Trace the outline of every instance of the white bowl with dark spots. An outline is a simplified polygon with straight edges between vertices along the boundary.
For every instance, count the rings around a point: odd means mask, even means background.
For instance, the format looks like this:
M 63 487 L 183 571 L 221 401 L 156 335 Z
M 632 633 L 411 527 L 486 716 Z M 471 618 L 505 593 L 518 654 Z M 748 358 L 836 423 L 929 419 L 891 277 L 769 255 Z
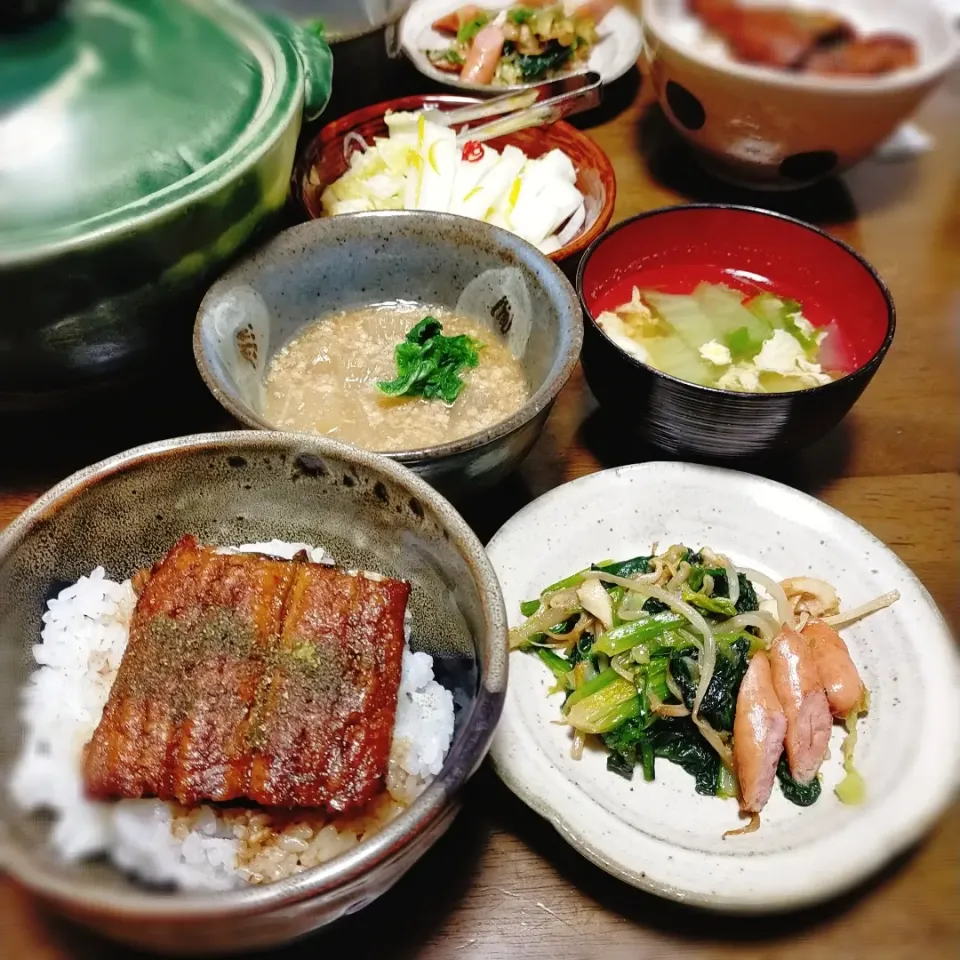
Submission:
M 868 155 L 905 121 L 957 60 L 960 38 L 938 0 L 798 0 L 778 5 L 828 11 L 846 19 L 863 34 L 892 33 L 914 39 L 920 51 L 917 66 L 881 76 L 856 77 L 812 75 L 738 63 L 689 10 L 687 0 L 648 0 L 644 9 L 645 44 L 656 94 L 668 119 L 712 171 L 724 179 L 756 188 L 793 190 L 847 169 Z
M 960 667 L 951 633 L 925 588 L 893 552 L 855 522 L 812 497 L 775 482 L 741 473 L 690 464 L 650 462 L 592 474 L 551 491 L 514 516 L 489 543 L 488 552 L 501 583 L 511 626 L 522 622 L 519 605 L 559 579 L 604 559 L 624 559 L 649 552 L 652 543 L 708 546 L 777 579 L 807 574 L 833 583 L 846 610 L 895 588 L 902 595 L 894 605 L 843 630 L 844 639 L 870 693 L 870 712 L 860 720 L 855 762 L 867 785 L 863 805 L 844 806 L 833 792 L 843 775 L 840 745 L 845 731 L 837 725 L 823 769 L 821 798 L 805 809 L 787 802 L 776 786 L 755 833 L 723 839 L 724 832 L 741 826 L 736 801 L 697 795 L 692 777 L 673 764 L 659 759 L 654 782 L 645 782 L 638 769 L 630 782 L 606 770 L 606 750 L 586 748 L 580 761 L 572 760 L 570 728 L 557 725 L 563 695 L 546 695 L 555 679 L 536 656 L 513 652 L 505 706 L 491 752 L 495 769 L 511 790 L 554 825 L 570 844 L 605 871 L 653 894 L 710 909 L 745 913 L 793 909 L 829 898 L 863 880 L 922 836 L 952 800 L 957 786 L 960 751 Z

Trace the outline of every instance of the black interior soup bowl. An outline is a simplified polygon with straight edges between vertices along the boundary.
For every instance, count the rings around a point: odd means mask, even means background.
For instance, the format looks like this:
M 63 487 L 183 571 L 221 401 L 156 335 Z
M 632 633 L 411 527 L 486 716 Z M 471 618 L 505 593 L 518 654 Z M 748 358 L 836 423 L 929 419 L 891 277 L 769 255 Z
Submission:
M 754 208 L 705 204 L 656 209 L 619 223 L 588 248 L 578 270 L 577 287 L 586 319 L 582 361 L 587 382 L 602 407 L 621 416 L 625 430 L 669 452 L 713 459 L 734 459 L 782 453 L 801 448 L 822 437 L 843 419 L 876 373 L 894 337 L 896 311 L 890 294 L 873 268 L 853 249 L 819 229 L 789 217 Z M 628 355 L 597 325 L 598 314 L 630 299 L 631 286 L 688 294 L 702 281 L 755 286 L 801 302 L 805 316 L 818 326 L 833 323 L 843 340 L 849 373 L 825 385 L 784 393 L 742 393 L 695 384 L 664 373 Z

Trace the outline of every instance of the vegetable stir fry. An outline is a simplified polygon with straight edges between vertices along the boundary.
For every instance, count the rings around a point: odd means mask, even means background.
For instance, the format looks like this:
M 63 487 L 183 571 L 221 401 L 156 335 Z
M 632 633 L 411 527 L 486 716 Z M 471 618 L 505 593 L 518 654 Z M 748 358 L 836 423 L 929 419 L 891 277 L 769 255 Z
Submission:
M 893 592 L 842 615 L 835 590 L 823 581 L 803 576 L 778 583 L 756 570 L 736 567 L 730 559 L 706 547 L 696 552 L 677 544 L 664 551 L 619 562 L 603 561 L 547 587 L 538 598 L 520 605 L 525 621 L 510 631 L 510 646 L 537 656 L 556 678 L 550 693 L 563 693 L 562 721 L 573 729 L 572 756 L 579 760 L 588 737 L 600 737 L 608 752 L 607 770 L 630 780 L 639 765 L 645 780 L 654 780 L 658 758 L 675 762 L 693 777 L 698 794 L 737 797 L 754 830 L 776 778 L 786 799 L 805 807 L 821 795 L 818 774 L 835 718 L 847 724 L 848 736 L 843 748 L 847 777 L 835 790 L 843 802 L 859 802 L 864 786 L 853 765 L 856 720 L 868 707 L 867 692 L 837 629 L 893 603 L 899 596 Z
M 458 74 L 462 80 L 479 84 L 516 85 L 543 81 L 565 72 L 572 72 L 584 66 L 599 39 L 596 26 L 615 4 L 606 0 L 592 0 L 571 5 L 530 0 L 503 10 L 486 10 L 473 5 L 462 7 L 433 23 L 434 30 L 452 38 L 451 45 L 443 49 L 428 51 L 428 56 L 434 66 L 442 71 Z

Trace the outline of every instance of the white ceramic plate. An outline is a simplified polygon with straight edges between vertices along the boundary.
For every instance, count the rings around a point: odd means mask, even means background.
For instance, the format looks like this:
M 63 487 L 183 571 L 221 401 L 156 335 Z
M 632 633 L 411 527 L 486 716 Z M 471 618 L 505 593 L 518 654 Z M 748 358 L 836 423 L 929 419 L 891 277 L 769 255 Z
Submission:
M 957 784 L 960 753 L 960 666 L 950 632 L 929 595 L 909 569 L 885 546 L 851 520 L 813 498 L 772 481 L 735 472 L 679 463 L 648 463 L 597 473 L 556 488 L 515 515 L 487 547 L 502 586 L 511 626 L 520 622 L 519 604 L 566 575 L 604 558 L 625 559 L 678 541 L 695 548 L 705 544 L 777 579 L 808 573 L 835 584 L 845 609 L 895 588 L 902 598 L 892 607 L 842 631 L 871 695 L 871 713 L 861 721 L 856 761 L 867 783 L 867 801 L 856 807 L 842 805 L 832 792 L 842 775 L 839 745 L 844 731 L 837 726 L 823 770 L 823 791 L 818 803 L 804 809 L 786 802 L 776 785 L 758 832 L 724 840 L 723 832 L 741 825 L 735 801 L 696 795 L 691 777 L 668 761 L 657 761 L 655 783 L 645 783 L 638 769 L 630 783 L 606 771 L 604 750 L 587 748 L 581 761 L 571 759 L 569 729 L 557 725 L 562 697 L 545 695 L 553 677 L 536 657 L 512 653 L 506 703 L 491 753 L 496 770 L 511 790 L 555 826 L 569 843 L 607 872 L 655 894 L 713 909 L 756 912 L 793 908 L 827 898 L 855 884 L 920 837 L 950 801 Z
M 432 24 L 441 17 L 467 4 L 465 0 L 415 0 L 402 20 L 400 27 L 400 42 L 404 52 L 422 74 L 444 85 L 482 93 L 503 93 L 523 86 L 504 86 L 482 85 L 463 82 L 455 75 L 438 70 L 430 63 L 425 51 L 444 48 L 450 45 L 450 38 L 432 29 Z M 597 26 L 601 42 L 595 47 L 588 62 L 588 69 L 599 73 L 605 85 L 625 75 L 636 63 L 642 50 L 642 30 L 638 18 L 623 7 L 617 6 Z M 485 9 L 495 10 L 517 5 L 518 0 L 477 0 L 477 5 Z

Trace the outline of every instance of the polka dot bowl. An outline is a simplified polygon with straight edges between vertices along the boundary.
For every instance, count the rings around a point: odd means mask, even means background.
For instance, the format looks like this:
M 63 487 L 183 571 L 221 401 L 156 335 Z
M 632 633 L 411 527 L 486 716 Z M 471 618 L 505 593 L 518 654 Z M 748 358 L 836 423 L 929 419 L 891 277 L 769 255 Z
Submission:
M 727 181 L 760 189 L 787 190 L 799 188 L 844 170 L 867 156 L 907 118 L 956 61 L 960 42 L 956 31 L 936 0 L 833 0 L 798 0 L 793 6 L 831 10 L 865 33 L 893 33 L 914 38 L 920 53 L 918 66 L 883 76 L 861 78 L 816 76 L 737 63 L 689 12 L 686 0 L 647 0 L 644 12 L 645 47 L 657 96 L 668 119 L 692 146 L 709 171 Z
M 722 460 L 778 455 L 808 445 L 835 427 L 854 405 L 878 369 L 895 337 L 895 304 L 879 276 L 854 250 L 817 228 L 788 217 L 749 207 L 702 204 L 655 209 L 617 224 L 587 250 L 578 270 L 577 285 L 585 317 L 582 365 L 588 383 L 597 400 L 623 431 L 673 453 Z M 844 375 L 823 385 L 790 392 L 748 393 L 723 390 L 682 380 L 635 359 L 609 338 L 596 321 L 599 315 L 630 300 L 633 287 L 687 295 L 701 282 L 722 283 L 751 294 L 764 289 L 800 302 L 805 316 L 818 328 L 834 324 L 833 348 Z

